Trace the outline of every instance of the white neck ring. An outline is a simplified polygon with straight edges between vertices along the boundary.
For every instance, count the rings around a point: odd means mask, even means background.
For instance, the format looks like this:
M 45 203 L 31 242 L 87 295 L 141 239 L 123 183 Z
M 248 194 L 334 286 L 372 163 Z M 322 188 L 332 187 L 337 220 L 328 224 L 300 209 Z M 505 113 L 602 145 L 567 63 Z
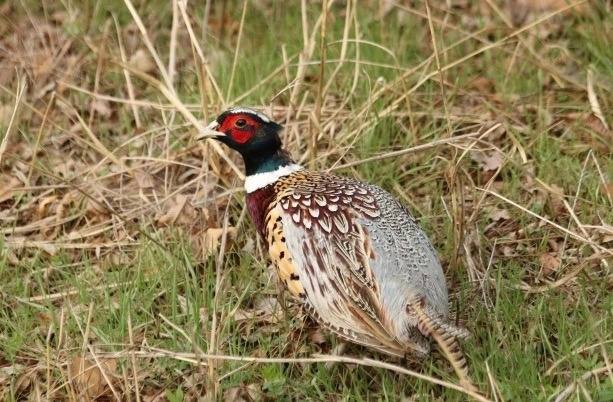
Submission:
M 244 185 L 246 193 L 251 193 L 267 186 L 274 183 L 281 177 L 289 175 L 292 173 L 303 169 L 303 167 L 297 164 L 292 163 L 292 164 L 281 166 L 277 169 L 273 171 L 266 172 L 253 174 L 246 177 Z

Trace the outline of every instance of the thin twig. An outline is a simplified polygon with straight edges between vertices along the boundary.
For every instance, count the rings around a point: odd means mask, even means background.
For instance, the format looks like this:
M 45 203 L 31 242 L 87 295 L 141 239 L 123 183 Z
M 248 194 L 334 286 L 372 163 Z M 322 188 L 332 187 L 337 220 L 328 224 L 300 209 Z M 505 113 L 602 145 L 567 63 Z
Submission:
M 18 118 L 22 103 L 22 99 L 27 87 L 26 81 L 23 77 L 19 76 L 17 80 L 17 88 L 15 100 L 15 104 L 12 111 L 11 115 L 5 134 L 0 143 L 0 164 L 2 161 L 2 157 L 6 149 L 10 135 L 17 129 Z
M 226 94 L 226 99 L 230 99 L 232 92 L 232 88 L 234 83 L 234 79 L 236 68 L 237 67 L 240 48 L 244 25 L 248 2 L 247 0 L 244 0 L 243 7 L 239 29 L 237 41 L 234 54 L 233 62 L 231 70 L 230 78 Z
M 477 190 L 485 192 L 498 198 L 517 208 L 538 219 L 548 224 L 569 235 L 573 238 L 580 241 L 584 242 L 595 247 L 602 252 L 613 256 L 613 251 L 601 246 L 586 238 L 548 219 L 533 212 L 509 199 L 499 194 L 494 191 L 487 189 L 476 187 Z
M 313 357 L 303 358 L 272 358 L 228 355 L 206 354 L 202 356 L 197 356 L 193 353 L 174 352 L 156 348 L 150 348 L 146 350 L 132 351 L 136 356 L 146 358 L 167 357 L 197 365 L 204 364 L 197 358 L 202 357 L 206 359 L 228 361 L 281 364 L 285 363 L 296 364 L 333 363 L 356 364 L 356 365 L 380 368 L 402 374 L 407 375 L 463 393 L 481 402 L 491 402 L 491 400 L 477 393 L 466 389 L 459 385 L 452 383 L 430 376 L 393 364 L 369 358 L 356 358 L 347 356 L 325 355 L 313 355 Z M 120 358 L 126 356 L 128 352 L 99 352 L 99 355 L 103 355 L 108 358 Z
M 404 149 L 390 152 L 356 161 L 336 166 L 330 170 L 337 170 L 355 166 L 370 162 L 391 158 L 410 153 L 421 151 L 443 145 L 447 145 L 466 140 L 467 139 L 477 137 L 484 137 L 494 132 L 497 128 L 501 126 L 501 123 L 496 123 L 483 133 L 479 132 L 479 131 L 454 137 L 446 138 Z
M 317 155 L 317 141 L 318 133 L 322 131 L 321 117 L 321 113 L 325 95 L 324 88 L 325 63 L 326 61 L 326 32 L 328 11 L 327 6 L 328 0 L 323 0 L 321 13 L 322 17 L 322 22 L 320 28 L 320 59 L 319 80 L 314 113 L 314 122 L 310 126 L 309 157 L 309 164 L 312 170 L 315 168 L 315 163 Z
M 447 136 L 451 137 L 452 133 L 452 129 L 449 114 L 446 95 L 445 86 L 444 74 L 441 68 L 439 53 L 436 40 L 436 34 L 434 30 L 431 13 L 430 11 L 429 0 L 425 0 L 425 5 L 432 45 L 435 58 L 436 67 L 439 75 L 439 84 L 444 111 L 446 118 Z
M 141 128 L 141 124 L 140 117 L 138 107 L 135 100 L 134 90 L 130 74 L 127 69 L 123 68 L 122 70 L 123 72 L 129 99 L 129 103 L 134 117 L 134 121 L 137 128 Z M 123 63 L 127 65 L 128 60 L 126 55 L 120 28 L 119 24 L 115 15 L 113 13 L 113 18 L 115 26 L 120 56 Z
M 132 4 L 131 0 L 124 0 L 124 4 L 125 3 L 130 13 L 140 32 L 146 47 L 153 58 L 159 71 L 162 76 L 164 81 L 168 87 L 168 89 L 174 96 L 175 91 L 170 78 L 167 71 L 149 37 L 147 30 L 144 25 L 138 13 Z

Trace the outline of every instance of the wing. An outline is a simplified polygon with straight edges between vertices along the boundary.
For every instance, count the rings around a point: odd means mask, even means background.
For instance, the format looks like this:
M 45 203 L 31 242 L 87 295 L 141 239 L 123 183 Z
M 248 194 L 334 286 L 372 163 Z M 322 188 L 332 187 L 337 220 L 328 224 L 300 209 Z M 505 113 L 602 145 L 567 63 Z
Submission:
M 267 238 L 270 256 L 278 269 L 280 279 L 284 282 L 291 293 L 302 298 L 310 314 L 323 325 L 346 339 L 395 355 L 404 356 L 409 349 L 418 354 L 427 354 L 429 349 L 426 340 L 418 333 L 400 339 L 388 310 L 382 303 L 379 281 L 373 268 L 377 260 L 388 257 L 375 253 L 368 230 L 362 222 L 379 219 L 380 213 L 375 197 L 364 184 L 335 176 L 308 172 L 308 180 L 301 171 L 280 182 L 276 200 L 267 215 Z
M 433 317 L 445 320 L 448 313 L 447 288 L 444 275 L 436 253 L 427 237 L 407 210 L 387 192 L 375 186 L 368 187 L 379 207 L 380 215 L 378 219 L 360 219 L 360 223 L 367 229 L 374 253 L 380 257 L 373 260 L 371 266 L 380 286 L 381 303 L 390 317 L 395 332 L 400 339 L 411 338 L 418 326 L 416 319 L 407 313 L 408 300 L 419 297 L 424 299 L 428 310 Z M 429 334 L 420 331 L 424 336 Z

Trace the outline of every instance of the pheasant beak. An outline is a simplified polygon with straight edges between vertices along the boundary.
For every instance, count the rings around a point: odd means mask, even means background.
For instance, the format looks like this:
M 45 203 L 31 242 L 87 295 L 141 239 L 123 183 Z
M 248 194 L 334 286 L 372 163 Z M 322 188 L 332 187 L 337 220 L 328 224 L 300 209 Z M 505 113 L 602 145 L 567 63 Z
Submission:
M 213 121 L 205 128 L 199 132 L 196 136 L 196 140 L 202 140 L 210 138 L 217 139 L 225 136 L 225 134 L 216 130 L 219 128 L 219 124 L 217 121 Z

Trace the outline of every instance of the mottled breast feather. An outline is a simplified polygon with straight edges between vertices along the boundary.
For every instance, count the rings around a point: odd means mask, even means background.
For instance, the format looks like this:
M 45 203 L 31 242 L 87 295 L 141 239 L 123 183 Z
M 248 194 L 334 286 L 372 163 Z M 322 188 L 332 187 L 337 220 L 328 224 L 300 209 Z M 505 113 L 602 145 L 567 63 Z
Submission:
M 433 305 L 431 310 L 442 317 L 447 313 L 447 297 L 444 276 L 435 254 L 428 240 L 407 211 L 385 191 L 375 186 L 330 174 L 300 171 L 281 178 L 275 185 L 275 196 L 268 208 L 265 229 L 270 255 L 278 270 L 280 278 L 292 293 L 302 299 L 309 313 L 323 325 L 346 339 L 395 355 L 404 356 L 408 351 L 421 356 L 429 351 L 429 344 L 419 330 L 417 321 L 406 312 L 406 303 L 411 297 L 420 296 Z

